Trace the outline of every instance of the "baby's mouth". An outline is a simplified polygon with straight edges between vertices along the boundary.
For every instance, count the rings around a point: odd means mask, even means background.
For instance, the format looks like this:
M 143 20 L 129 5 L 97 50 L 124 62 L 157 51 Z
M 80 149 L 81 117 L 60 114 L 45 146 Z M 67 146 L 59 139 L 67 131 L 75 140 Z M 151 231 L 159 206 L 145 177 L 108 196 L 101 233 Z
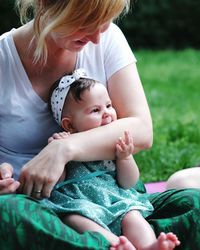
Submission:
M 112 122 L 112 118 L 110 117 L 106 117 L 106 118 L 102 120 L 102 124 L 100 125 L 103 125 L 101 126 L 106 125 Z

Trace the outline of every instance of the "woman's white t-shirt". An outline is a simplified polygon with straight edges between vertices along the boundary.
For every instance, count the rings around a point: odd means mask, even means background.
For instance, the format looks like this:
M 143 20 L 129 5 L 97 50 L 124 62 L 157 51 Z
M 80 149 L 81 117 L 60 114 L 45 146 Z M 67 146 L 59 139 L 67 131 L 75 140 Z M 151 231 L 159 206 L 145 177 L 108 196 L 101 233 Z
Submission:
M 13 30 L 0 36 L 0 163 L 7 162 L 12 164 L 14 168 L 14 177 L 18 178 L 21 167 L 41 150 L 47 143 L 48 138 L 55 132 L 60 131 L 60 127 L 57 125 L 49 111 L 48 106 L 37 94 L 33 89 L 31 84 L 21 62 L 14 43 L 12 35 Z M 76 68 L 83 68 L 86 70 L 88 77 L 95 79 L 106 85 L 108 80 L 115 72 L 132 63 L 137 62 L 124 36 L 121 31 L 116 25 L 112 23 L 106 32 L 102 33 L 99 44 L 94 44 L 90 41 L 78 54 Z M 121 84 L 127 84 L 125 82 Z

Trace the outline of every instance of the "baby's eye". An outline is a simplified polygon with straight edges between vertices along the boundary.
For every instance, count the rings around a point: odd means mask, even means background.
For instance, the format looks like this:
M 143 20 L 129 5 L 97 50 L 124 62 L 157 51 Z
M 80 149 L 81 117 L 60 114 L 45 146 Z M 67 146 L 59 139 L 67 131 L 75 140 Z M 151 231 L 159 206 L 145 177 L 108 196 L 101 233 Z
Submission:
M 95 108 L 90 112 L 94 113 L 99 112 L 99 109 L 97 108 Z
M 105 107 L 110 108 L 112 107 L 112 104 L 106 104 L 108 105 Z

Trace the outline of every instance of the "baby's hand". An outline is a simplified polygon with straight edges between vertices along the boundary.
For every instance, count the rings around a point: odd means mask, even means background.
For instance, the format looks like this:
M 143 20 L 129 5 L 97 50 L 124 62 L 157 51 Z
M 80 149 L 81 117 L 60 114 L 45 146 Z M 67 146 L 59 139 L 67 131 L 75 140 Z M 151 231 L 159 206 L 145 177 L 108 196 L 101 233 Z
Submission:
M 55 133 L 48 139 L 48 143 L 52 142 L 54 140 L 59 139 L 63 139 L 67 138 L 70 134 L 70 132 L 58 132 L 60 133 Z
M 125 131 L 124 134 L 124 138 L 119 138 L 119 139 L 116 145 L 116 157 L 120 159 L 125 159 L 129 157 L 129 156 L 133 154 L 134 150 L 133 138 L 132 137 L 128 131 Z
M 2 194 L 15 193 L 18 188 L 20 185 L 20 183 L 12 178 L 13 172 L 13 168 L 11 164 L 7 163 L 3 163 L 1 164 L 0 165 L 0 194 Z

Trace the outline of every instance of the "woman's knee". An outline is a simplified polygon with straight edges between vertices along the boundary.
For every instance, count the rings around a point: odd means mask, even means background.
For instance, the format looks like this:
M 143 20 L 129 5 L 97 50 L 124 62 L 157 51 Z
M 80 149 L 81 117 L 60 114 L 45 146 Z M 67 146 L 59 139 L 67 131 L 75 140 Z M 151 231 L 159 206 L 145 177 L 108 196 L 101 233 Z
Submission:
M 192 168 L 185 169 L 178 171 L 171 175 L 167 181 L 167 189 L 174 189 L 193 188 L 200 188 L 200 169 L 199 167 L 196 167 Z

